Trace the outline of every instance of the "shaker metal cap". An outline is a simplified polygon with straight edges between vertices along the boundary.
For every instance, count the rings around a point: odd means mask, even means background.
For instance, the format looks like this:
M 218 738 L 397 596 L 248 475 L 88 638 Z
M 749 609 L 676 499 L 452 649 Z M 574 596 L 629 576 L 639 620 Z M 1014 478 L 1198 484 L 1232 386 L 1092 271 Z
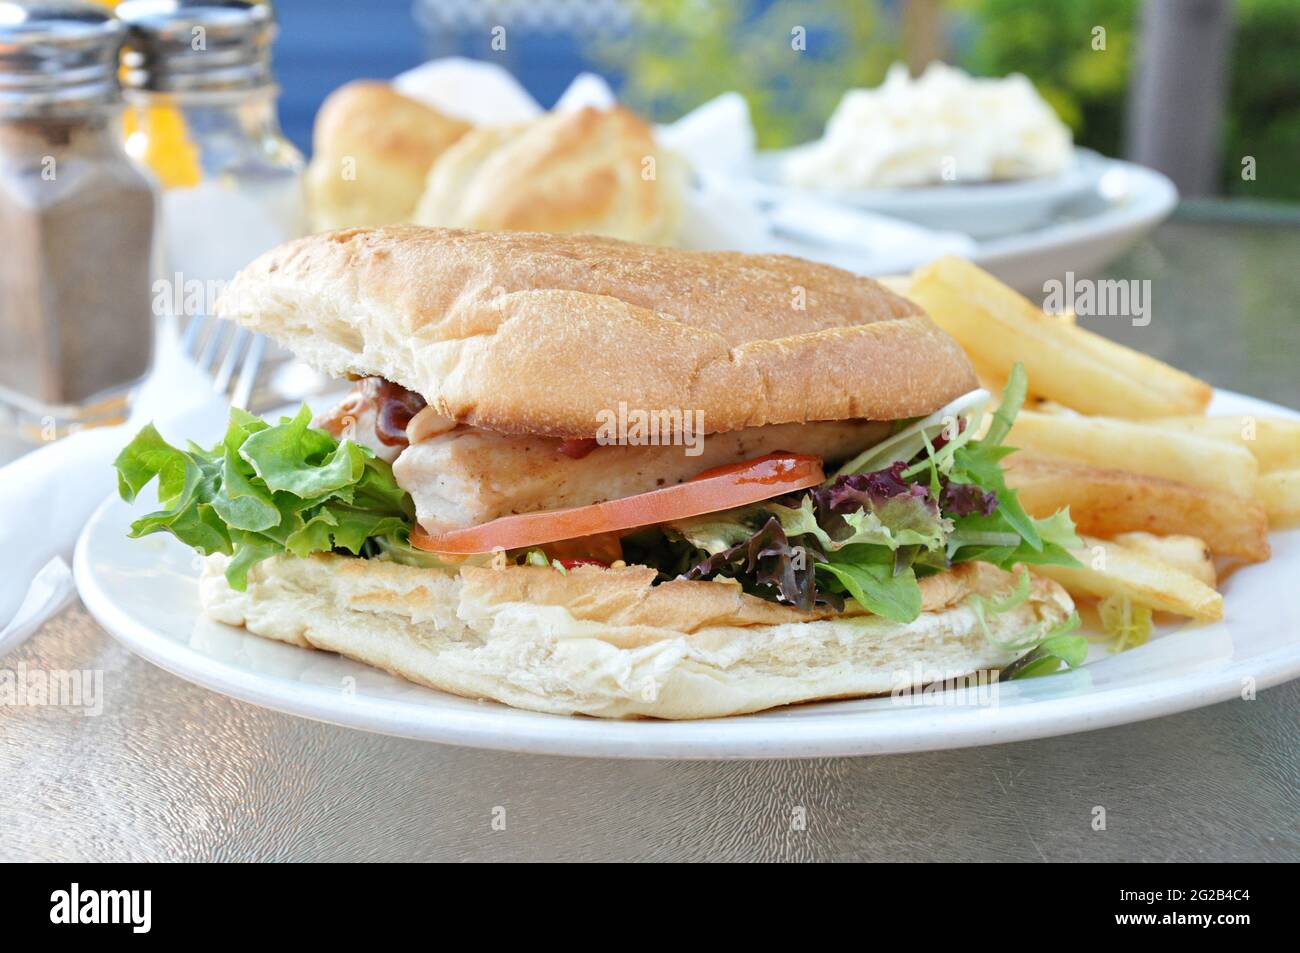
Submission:
M 115 101 L 120 93 L 117 80 L 118 56 L 126 29 L 109 11 L 82 0 L 37 0 L 20 3 L 0 0 L 0 112 L 7 114 Z
M 126 68 L 123 79 L 126 88 L 162 92 L 211 92 L 250 89 L 271 84 L 270 47 L 276 29 L 270 6 L 235 0 L 127 0 L 116 7 L 116 15 L 129 27 L 123 59 Z

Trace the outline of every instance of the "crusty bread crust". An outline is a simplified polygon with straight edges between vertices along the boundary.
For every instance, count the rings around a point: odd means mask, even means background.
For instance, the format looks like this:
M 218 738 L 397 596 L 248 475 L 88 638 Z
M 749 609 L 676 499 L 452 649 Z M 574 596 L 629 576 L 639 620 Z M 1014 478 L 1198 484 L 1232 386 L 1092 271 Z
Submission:
M 471 125 L 399 93 L 387 82 L 361 80 L 346 84 L 329 95 L 318 112 L 313 132 L 314 154 L 305 179 L 309 210 L 314 228 L 321 229 L 389 224 L 409 221 L 424 190 L 430 168 L 443 152 L 472 129 Z
M 411 221 L 423 225 L 498 230 L 590 233 L 654 244 L 671 244 L 676 237 L 685 179 L 682 163 L 659 148 L 649 124 L 624 108 L 588 108 L 548 113 L 529 123 L 476 129 L 445 152 L 429 170 L 425 192 Z
M 454 573 L 342 556 L 276 557 L 253 567 L 246 593 L 233 591 L 222 576 L 227 557 L 208 557 L 200 585 L 201 602 L 210 617 L 272 639 L 340 653 L 428 687 L 544 712 L 612 717 L 704 718 L 743 713 L 801 701 L 879 694 L 1008 664 L 1029 646 L 1022 639 L 1032 627 L 1062 621 L 1073 606 L 1062 588 L 1047 580 L 1035 579 L 1029 601 L 989 619 L 986 632 L 965 600 L 970 594 L 1006 591 L 1014 584 L 1011 575 L 979 563 L 925 582 L 926 613 L 905 626 L 859 612 L 839 615 L 804 614 L 743 594 L 733 585 L 714 582 L 676 582 L 652 588 L 644 566 L 612 571 L 583 566 L 564 575 L 545 567 L 474 568 Z
M 221 303 L 222 313 L 281 342 L 327 374 L 381 375 L 421 394 L 441 412 L 463 423 L 496 430 L 574 437 L 595 437 L 602 417 L 619 409 L 702 411 L 705 433 L 774 424 L 858 418 L 889 420 L 928 414 L 978 385 L 961 348 L 913 304 L 869 280 L 836 268 L 785 256 L 685 251 L 586 236 L 482 232 L 397 226 L 326 233 L 291 242 L 261 256 L 238 275 Z

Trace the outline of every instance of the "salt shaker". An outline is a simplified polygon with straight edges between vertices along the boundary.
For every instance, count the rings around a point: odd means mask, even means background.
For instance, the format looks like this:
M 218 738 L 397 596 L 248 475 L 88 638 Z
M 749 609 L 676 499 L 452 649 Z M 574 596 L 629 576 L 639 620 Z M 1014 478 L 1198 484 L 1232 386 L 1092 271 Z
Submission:
M 185 313 L 209 309 L 220 287 L 259 253 L 304 233 L 303 157 L 281 132 L 276 107 L 278 90 L 273 81 L 270 56 L 275 24 L 269 6 L 233 0 L 125 0 L 115 10 L 129 29 L 123 60 L 129 128 L 127 152 L 151 167 L 163 184 L 163 273 L 172 285 L 172 303 L 182 305 Z
M 121 133 L 121 99 L 117 73 L 124 28 L 109 12 L 78 0 L 39 0 L 22 4 L 0 0 L 0 293 L 0 436 L 5 444 L 49 439 L 77 427 L 122 420 L 131 390 L 150 368 L 153 334 L 151 272 L 155 203 L 152 181 L 125 155 Z

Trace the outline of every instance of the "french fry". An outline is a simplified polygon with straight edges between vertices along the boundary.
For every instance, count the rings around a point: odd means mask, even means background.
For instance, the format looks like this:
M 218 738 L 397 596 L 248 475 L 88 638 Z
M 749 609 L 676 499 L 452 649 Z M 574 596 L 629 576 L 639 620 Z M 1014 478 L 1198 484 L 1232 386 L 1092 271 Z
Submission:
M 1300 518 L 1300 469 L 1274 471 L 1261 475 L 1257 482 L 1257 495 L 1265 510 L 1271 524 L 1279 525 L 1293 522 Z
M 1210 549 L 1203 540 L 1193 536 L 1183 535 L 1161 536 L 1145 532 L 1129 532 L 1115 535 L 1112 541 L 1126 548 L 1165 563 L 1190 575 L 1213 588 L 1217 587 L 1217 575 Z
M 1074 415 L 1075 412 L 1054 401 L 1044 400 L 1040 399 L 1033 403 L 1032 409 L 1040 413 L 1056 416 L 1064 415 L 1069 416 Z
M 1055 580 L 1073 595 L 1103 598 L 1113 595 L 1125 596 L 1138 604 L 1207 622 L 1217 621 L 1223 617 L 1223 601 L 1220 594 L 1200 580 L 1159 560 L 1117 544 L 1090 537 L 1083 537 L 1084 548 L 1073 552 L 1082 567 L 1047 565 L 1030 567 L 1033 572 Z
M 1258 562 L 1269 558 L 1268 522 L 1264 508 L 1258 501 L 1168 480 L 1066 460 L 1052 459 L 1017 451 L 1006 458 L 1008 485 L 1017 490 L 1021 504 L 1033 516 L 1046 517 L 1067 505 L 1080 532 L 1105 537 L 1141 530 L 1160 535 L 1192 535 L 1205 540 L 1213 553 Z
M 1009 445 L 1041 454 L 1080 461 L 1097 466 L 1112 467 L 1248 497 L 1254 494 L 1258 465 L 1249 451 L 1222 441 L 1192 433 L 1166 430 L 1140 423 L 1109 418 L 1054 415 L 1025 410 L 1018 415 L 1007 439 Z
M 1169 416 L 1202 413 L 1213 393 L 1207 383 L 1134 350 L 1115 343 L 1059 317 L 1046 315 L 1034 304 L 969 262 L 949 256 L 937 260 L 915 271 L 905 294 L 924 308 L 939 325 L 949 332 L 979 365 L 1005 378 L 1018 360 L 1025 365 L 1033 395 L 1053 400 L 1084 413 L 1128 417 Z
M 1249 415 L 1203 416 L 1191 416 L 1164 418 L 1147 421 L 1153 425 L 1192 433 L 1237 444 L 1252 453 L 1257 460 L 1262 471 L 1300 468 L 1300 420 L 1271 417 L 1257 417 Z

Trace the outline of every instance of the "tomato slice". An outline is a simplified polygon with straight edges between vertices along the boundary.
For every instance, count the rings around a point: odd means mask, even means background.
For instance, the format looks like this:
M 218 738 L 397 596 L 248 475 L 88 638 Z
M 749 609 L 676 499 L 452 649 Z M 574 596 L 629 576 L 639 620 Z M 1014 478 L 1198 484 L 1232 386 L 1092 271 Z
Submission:
M 579 559 L 561 559 L 557 561 L 566 569 L 575 569 L 582 566 L 593 566 L 601 568 L 609 568 L 609 564 L 599 560 L 577 558 Z
M 824 480 L 822 461 L 811 455 L 777 452 L 745 462 L 706 470 L 686 483 L 588 506 L 507 516 L 479 525 L 430 537 L 417 525 L 411 535 L 412 545 L 422 550 L 445 554 L 465 555 L 515 549 L 585 536 L 622 531 L 739 507 L 819 484 Z

